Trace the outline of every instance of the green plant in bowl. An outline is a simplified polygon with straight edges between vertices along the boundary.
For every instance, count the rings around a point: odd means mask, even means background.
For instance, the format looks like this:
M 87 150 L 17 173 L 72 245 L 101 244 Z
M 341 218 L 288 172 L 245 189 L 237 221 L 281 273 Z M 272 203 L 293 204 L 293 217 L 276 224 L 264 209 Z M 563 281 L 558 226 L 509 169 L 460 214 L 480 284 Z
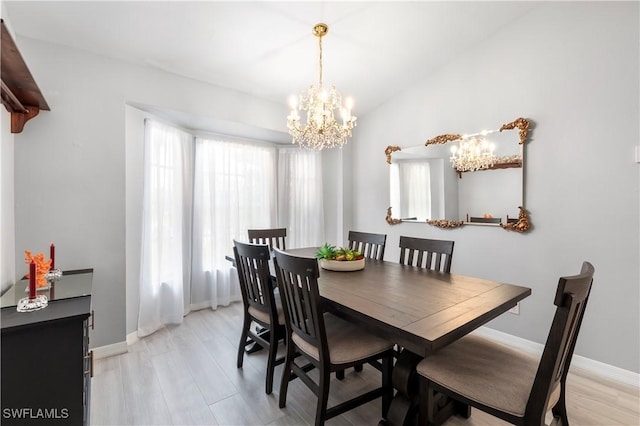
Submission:
M 316 258 L 319 259 L 341 261 L 351 261 L 360 260 L 364 258 L 364 257 L 359 251 L 341 247 L 337 248 L 327 243 L 319 248 L 316 254 Z
M 336 248 L 333 246 L 327 243 L 324 244 L 324 245 L 319 248 L 316 254 L 316 258 L 318 259 L 333 260 L 335 259 Z

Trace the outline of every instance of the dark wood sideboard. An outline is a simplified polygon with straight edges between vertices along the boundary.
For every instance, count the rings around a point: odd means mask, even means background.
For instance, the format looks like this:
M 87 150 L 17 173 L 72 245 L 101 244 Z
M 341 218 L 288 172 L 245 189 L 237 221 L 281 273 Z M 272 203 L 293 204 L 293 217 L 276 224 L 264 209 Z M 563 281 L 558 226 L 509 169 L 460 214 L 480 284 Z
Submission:
M 91 378 L 93 371 L 93 353 L 89 351 L 89 328 L 93 326 L 93 313 L 91 306 L 92 269 L 63 272 L 63 277 L 54 283 L 50 289 L 37 292 L 48 296 L 49 302 L 46 308 L 32 312 L 17 312 L 16 306 L 19 299 L 28 295 L 25 291 L 27 280 L 20 280 L 0 297 L 1 313 L 1 424 L 6 425 L 89 425 L 89 417 Z

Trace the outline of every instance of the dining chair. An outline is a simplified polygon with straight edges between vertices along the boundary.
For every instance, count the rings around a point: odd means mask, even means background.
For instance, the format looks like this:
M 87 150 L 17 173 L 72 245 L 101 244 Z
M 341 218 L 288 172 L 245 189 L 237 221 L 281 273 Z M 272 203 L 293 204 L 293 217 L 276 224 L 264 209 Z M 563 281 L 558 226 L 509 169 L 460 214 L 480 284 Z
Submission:
M 400 236 L 399 245 L 401 249 L 399 263 L 405 265 L 409 265 L 443 272 L 450 273 L 454 246 L 454 241 L 438 240 Z
M 237 368 L 242 368 L 246 345 L 251 341 L 255 342 L 268 351 L 265 393 L 272 394 L 274 371 L 275 366 L 284 363 L 284 357 L 276 358 L 279 341 L 284 339 L 286 331 L 284 316 L 281 304 L 280 297 L 275 294 L 269 267 L 270 251 L 267 244 L 260 245 L 243 243 L 234 240 L 234 255 L 243 301 L 243 311 L 244 317 L 237 357 Z M 253 322 L 257 323 L 261 328 L 260 332 L 250 329 Z
M 386 234 L 379 234 L 353 231 L 349 231 L 348 240 L 348 248 L 360 251 L 363 255 L 366 258 L 374 260 L 383 260 L 386 242 Z
M 287 232 L 287 228 L 273 228 L 271 229 L 249 229 L 248 234 L 249 242 L 256 244 L 268 244 L 271 251 L 275 248 L 286 250 L 286 245 L 285 241 Z
M 329 313 L 323 311 L 318 285 L 319 270 L 317 260 L 312 258 L 297 257 L 276 249 L 274 263 L 278 286 L 283 301 L 286 329 L 286 358 L 280 390 L 279 403 L 280 409 L 285 407 L 289 381 L 298 377 L 317 397 L 315 425 L 323 425 L 325 421 L 382 396 L 382 416 L 386 416 L 393 393 L 391 380 L 392 364 L 392 343 L 387 340 L 369 333 L 349 322 Z M 332 372 L 352 366 L 358 363 L 368 363 L 380 370 L 382 377 L 381 386 L 331 407 L 327 407 L 330 384 L 330 376 Z M 318 371 L 317 382 L 306 372 L 315 367 Z M 309 364 L 301 365 L 295 361 L 304 358 Z
M 567 375 L 592 284 L 594 269 L 590 262 L 584 262 L 579 275 L 559 278 L 554 303 L 557 307 L 541 358 L 537 359 L 502 345 L 481 337 L 469 335 L 429 356 L 417 365 L 421 402 L 419 416 L 421 425 L 431 424 L 438 421 L 432 409 L 443 394 L 515 425 L 545 425 L 545 416 L 551 409 L 555 424 L 569 425 L 565 400 Z
M 365 232 L 349 231 L 348 240 L 348 248 L 360 251 L 363 255 L 366 258 L 374 260 L 383 260 L 386 243 L 386 234 L 367 233 Z M 340 380 L 344 379 L 344 371 L 339 369 L 336 373 L 336 377 Z M 354 366 L 355 371 L 362 372 L 362 365 L 360 364 Z

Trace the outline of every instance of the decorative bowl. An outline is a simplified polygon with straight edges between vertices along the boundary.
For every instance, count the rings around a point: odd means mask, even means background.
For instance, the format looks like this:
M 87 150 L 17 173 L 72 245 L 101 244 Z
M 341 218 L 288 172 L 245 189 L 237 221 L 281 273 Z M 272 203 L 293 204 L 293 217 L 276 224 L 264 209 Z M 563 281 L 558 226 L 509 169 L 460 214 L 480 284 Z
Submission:
M 336 271 L 353 271 L 362 270 L 365 266 L 365 259 L 349 261 L 339 261 L 333 260 L 319 259 L 319 263 L 320 267 L 327 270 Z

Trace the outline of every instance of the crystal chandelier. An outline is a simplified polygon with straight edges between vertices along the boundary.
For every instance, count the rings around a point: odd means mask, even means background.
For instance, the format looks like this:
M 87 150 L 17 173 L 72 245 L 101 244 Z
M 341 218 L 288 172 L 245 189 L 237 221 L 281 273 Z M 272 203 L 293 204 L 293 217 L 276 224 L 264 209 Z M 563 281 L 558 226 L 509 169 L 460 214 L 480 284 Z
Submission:
M 458 145 L 451 148 L 451 155 L 450 160 L 454 168 L 459 172 L 483 170 L 491 167 L 495 164 L 496 158 L 494 154 L 495 144 L 488 142 L 484 135 L 475 135 L 471 136 L 463 136 Z
M 351 114 L 353 103 L 352 99 L 347 99 L 343 107 L 342 98 L 335 86 L 331 86 L 330 90 L 326 91 L 323 86 L 322 77 L 322 37 L 327 34 L 328 28 L 327 24 L 320 23 L 313 26 L 313 34 L 319 39 L 319 83 L 317 88 L 313 85 L 305 92 L 300 93 L 298 97 L 292 96 L 290 100 L 291 111 L 287 119 L 287 125 L 289 132 L 293 137 L 292 143 L 296 143 L 305 148 L 320 150 L 327 148 L 342 147 L 352 135 L 352 130 L 356 125 L 356 117 Z M 299 110 L 306 111 L 306 125 L 301 124 Z M 335 109 L 340 109 L 342 124 L 337 122 L 334 116 Z

